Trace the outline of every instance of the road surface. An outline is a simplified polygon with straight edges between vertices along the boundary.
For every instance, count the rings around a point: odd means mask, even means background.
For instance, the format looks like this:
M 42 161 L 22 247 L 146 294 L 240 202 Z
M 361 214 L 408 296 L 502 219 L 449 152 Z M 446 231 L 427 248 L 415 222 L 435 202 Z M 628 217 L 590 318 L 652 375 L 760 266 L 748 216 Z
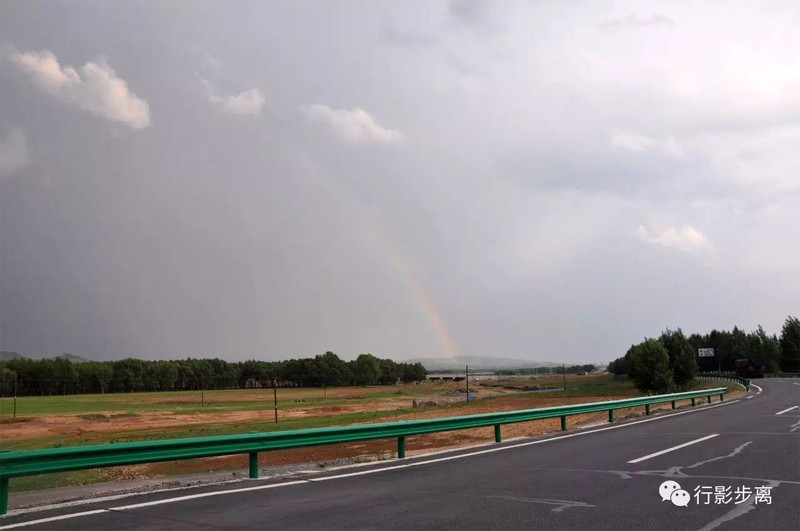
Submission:
M 572 431 L 542 439 L 525 439 L 477 448 L 275 480 L 251 480 L 233 484 L 145 495 L 21 514 L 11 513 L 0 521 L 3 528 L 108 530 L 293 529 L 542 529 L 795 530 L 800 529 L 800 380 L 755 380 L 760 388 L 741 398 L 624 423 Z M 688 493 L 688 506 L 678 506 L 659 495 L 660 484 L 671 479 Z M 713 491 L 722 489 L 718 504 Z

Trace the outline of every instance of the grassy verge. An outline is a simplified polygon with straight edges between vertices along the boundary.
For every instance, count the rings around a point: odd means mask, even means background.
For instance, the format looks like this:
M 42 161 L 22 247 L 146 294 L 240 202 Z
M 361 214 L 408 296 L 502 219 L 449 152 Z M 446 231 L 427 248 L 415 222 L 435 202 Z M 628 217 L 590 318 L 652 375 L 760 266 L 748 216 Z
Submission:
M 26 396 L 17 398 L 17 416 L 25 418 L 59 415 L 78 415 L 95 414 L 100 415 L 165 412 L 174 414 L 215 413 L 231 411 L 271 411 L 273 406 L 273 389 L 234 389 L 232 390 L 157 392 L 128 393 L 95 395 Z M 314 388 L 278 389 L 278 403 L 280 411 L 317 405 L 336 406 L 387 401 L 400 398 L 410 399 L 444 395 L 453 389 L 453 384 L 427 384 L 423 385 L 354 387 L 322 389 Z M 13 410 L 13 398 L 0 398 L 0 419 L 12 418 Z

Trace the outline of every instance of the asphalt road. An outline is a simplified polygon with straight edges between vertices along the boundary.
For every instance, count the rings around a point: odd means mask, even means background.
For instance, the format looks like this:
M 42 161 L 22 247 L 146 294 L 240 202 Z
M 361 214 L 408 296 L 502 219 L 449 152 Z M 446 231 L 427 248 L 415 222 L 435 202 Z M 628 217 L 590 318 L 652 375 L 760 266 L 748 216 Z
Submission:
M 618 424 L 570 432 L 545 439 L 527 439 L 462 451 L 282 479 L 245 481 L 236 484 L 130 497 L 123 499 L 23 514 L 10 514 L 0 522 L 6 528 L 18 524 L 35 529 L 129 530 L 262 529 L 481 529 L 500 528 L 535 529 L 800 530 L 800 406 L 800 380 L 755 380 L 763 390 L 734 400 Z M 673 479 L 688 493 L 688 506 L 678 506 L 658 494 L 661 483 Z M 715 488 L 724 490 L 715 504 Z M 769 492 L 757 502 L 755 494 Z

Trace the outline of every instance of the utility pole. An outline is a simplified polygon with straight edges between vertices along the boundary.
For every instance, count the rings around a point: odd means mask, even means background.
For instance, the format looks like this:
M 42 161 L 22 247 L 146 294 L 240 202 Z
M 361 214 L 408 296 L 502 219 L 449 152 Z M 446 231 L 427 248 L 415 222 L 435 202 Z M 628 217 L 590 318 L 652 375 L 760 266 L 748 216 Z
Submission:
M 467 402 L 469 402 L 469 369 L 467 364 L 466 366 L 466 388 Z
M 276 380 L 273 380 L 274 400 L 274 410 L 275 422 L 277 425 L 278 421 L 278 413 L 277 392 L 277 384 Z
M 15 373 L 14 384 L 14 390 L 13 411 L 13 420 L 17 419 L 16 418 L 17 404 L 18 383 L 17 376 Z

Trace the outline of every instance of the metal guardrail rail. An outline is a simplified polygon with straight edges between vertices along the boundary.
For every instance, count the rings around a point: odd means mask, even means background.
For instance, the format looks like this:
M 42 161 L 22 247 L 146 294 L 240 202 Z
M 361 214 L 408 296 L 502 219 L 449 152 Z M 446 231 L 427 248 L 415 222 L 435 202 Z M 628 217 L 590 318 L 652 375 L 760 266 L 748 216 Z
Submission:
M 405 458 L 406 437 L 430 433 L 494 426 L 495 442 L 502 442 L 501 425 L 561 417 L 561 430 L 567 430 L 567 416 L 604 411 L 608 412 L 608 422 L 614 422 L 614 410 L 645 406 L 645 414 L 650 415 L 650 405 L 670 402 L 674 410 L 678 401 L 690 399 L 693 407 L 697 398 L 706 398 L 709 404 L 715 394 L 722 400 L 728 388 L 723 387 L 696 391 L 554 407 L 420 420 L 235 435 L 107 444 L 36 450 L 0 452 L 0 516 L 7 512 L 9 479 L 16 477 L 106 467 L 226 455 L 249 454 L 249 478 L 259 478 L 258 453 L 265 451 L 377 439 L 398 438 L 398 458 Z
M 694 378 L 700 380 L 712 380 L 727 381 L 735 383 L 742 385 L 748 392 L 750 389 L 750 380 L 745 378 L 736 376 L 718 375 L 701 375 Z

